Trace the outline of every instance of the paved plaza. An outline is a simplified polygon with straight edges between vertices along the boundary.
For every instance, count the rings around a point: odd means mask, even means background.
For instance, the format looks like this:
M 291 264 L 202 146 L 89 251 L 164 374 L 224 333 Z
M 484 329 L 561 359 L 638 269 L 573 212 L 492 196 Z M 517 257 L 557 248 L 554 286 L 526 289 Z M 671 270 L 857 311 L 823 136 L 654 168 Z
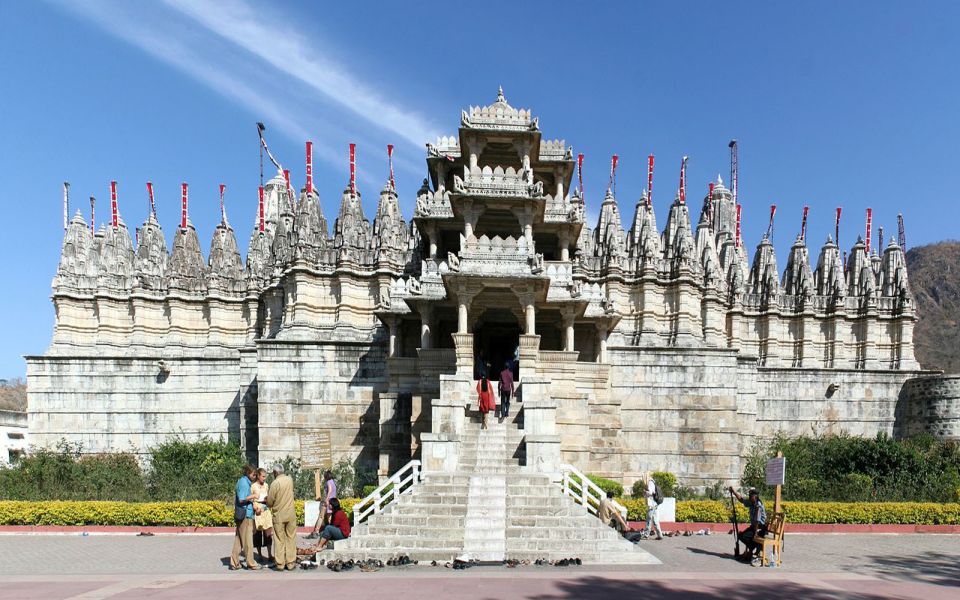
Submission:
M 664 598 L 756 598 L 773 597 L 823 599 L 844 598 L 878 599 L 883 598 L 956 598 L 960 593 L 960 535 L 787 535 L 783 568 L 753 568 L 731 560 L 732 538 L 728 535 L 681 537 L 641 543 L 663 563 L 643 566 L 519 567 L 476 567 L 463 571 L 428 566 L 388 567 L 376 572 L 334 573 L 325 568 L 291 573 L 228 571 L 226 565 L 232 537 L 225 535 L 159 535 L 151 537 L 70 534 L 66 535 L 0 535 L 4 556 L 4 582 L 0 588 L 0 600 L 135 598 L 139 599 L 264 597 L 281 588 L 285 600 L 318 596 L 322 582 L 323 595 L 340 599 L 366 598 L 389 594 L 392 600 L 407 598 L 521 598 L 547 600 L 652 596 Z

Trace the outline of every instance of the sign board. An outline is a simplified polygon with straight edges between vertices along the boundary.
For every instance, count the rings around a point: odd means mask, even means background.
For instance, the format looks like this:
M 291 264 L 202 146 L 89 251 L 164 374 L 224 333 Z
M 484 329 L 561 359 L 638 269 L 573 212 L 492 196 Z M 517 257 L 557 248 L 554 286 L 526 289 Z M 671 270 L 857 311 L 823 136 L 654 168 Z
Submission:
M 769 459 L 766 464 L 766 470 L 765 477 L 767 485 L 785 485 L 785 458 L 782 457 Z
M 316 430 L 300 432 L 299 436 L 300 442 L 300 449 L 301 467 L 308 469 L 326 469 L 332 467 L 331 435 L 329 430 Z

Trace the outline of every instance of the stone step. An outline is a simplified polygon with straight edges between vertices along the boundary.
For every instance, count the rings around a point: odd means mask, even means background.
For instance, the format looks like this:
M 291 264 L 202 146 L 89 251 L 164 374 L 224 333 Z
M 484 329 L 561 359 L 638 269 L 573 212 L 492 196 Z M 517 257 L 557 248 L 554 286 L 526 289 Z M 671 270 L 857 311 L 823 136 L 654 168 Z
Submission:
M 517 527 L 508 525 L 506 532 L 506 538 L 521 538 L 525 540 L 568 540 L 572 541 L 587 540 L 616 541 L 619 536 L 615 531 L 611 530 L 612 538 L 607 532 L 587 526 L 573 527 Z
M 368 520 L 354 528 L 359 531 L 359 527 L 367 527 L 367 523 L 386 526 L 407 526 L 419 528 L 431 527 L 454 528 L 463 529 L 465 521 L 465 515 L 455 516 L 450 516 L 427 514 L 411 514 L 408 512 L 402 512 L 398 514 L 381 514 L 376 516 L 376 518 L 370 517 Z

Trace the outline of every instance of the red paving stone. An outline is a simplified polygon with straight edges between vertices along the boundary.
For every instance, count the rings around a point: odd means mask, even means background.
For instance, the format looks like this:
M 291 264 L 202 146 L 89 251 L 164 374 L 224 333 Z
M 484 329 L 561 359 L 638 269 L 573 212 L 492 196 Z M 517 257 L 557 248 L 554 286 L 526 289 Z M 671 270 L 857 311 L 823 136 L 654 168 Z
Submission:
M 42 582 L 16 581 L 7 581 L 0 584 L 0 599 L 7 600 L 60 600 L 69 598 L 101 588 L 113 582 L 72 581 Z
M 696 579 L 665 574 L 661 577 L 646 577 L 638 579 L 622 576 L 588 575 L 553 579 L 542 576 L 481 576 L 466 572 L 437 577 L 344 576 L 342 580 L 320 579 L 297 574 L 270 574 L 260 581 L 249 578 L 187 581 L 175 584 L 169 581 L 132 587 L 107 597 L 114 599 L 145 599 L 168 600 L 194 598 L 233 600 L 238 597 L 271 597 L 282 591 L 284 600 L 321 597 L 342 600 L 361 600 L 381 596 L 396 600 L 430 598 L 434 599 L 485 600 L 496 598 L 522 598 L 532 600 L 610 600 L 616 598 L 637 598 L 719 600 L 758 600 L 762 598 L 795 598 L 809 600 L 855 599 L 866 600 L 895 599 L 954 600 L 959 596 L 956 588 L 909 582 L 863 579 L 837 579 L 815 576 L 795 576 L 785 579 L 764 577 L 731 579 L 715 574 Z M 36 582 L 29 589 L 32 595 L 7 595 L 14 590 L 5 585 L 0 598 L 65 598 L 64 591 L 69 588 L 70 595 L 91 590 L 88 584 Z M 18 584 L 21 592 L 27 589 Z

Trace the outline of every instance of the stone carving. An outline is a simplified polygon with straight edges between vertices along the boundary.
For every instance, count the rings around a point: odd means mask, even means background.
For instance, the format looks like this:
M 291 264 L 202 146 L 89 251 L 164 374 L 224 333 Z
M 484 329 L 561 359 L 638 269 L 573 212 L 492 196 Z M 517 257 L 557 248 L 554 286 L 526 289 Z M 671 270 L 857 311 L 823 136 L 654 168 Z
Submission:
M 122 219 L 119 219 L 116 227 L 109 225 L 105 226 L 99 245 L 99 257 L 98 288 L 115 292 L 125 292 L 132 289 L 134 278 L 134 256 L 133 245 L 128 231 Z
M 244 269 L 233 229 L 225 220 L 216 227 L 211 241 L 208 262 L 208 290 L 233 295 L 242 295 L 246 290 L 244 275 Z
M 313 265 L 321 262 L 321 254 L 327 247 L 328 225 L 322 211 L 318 195 L 314 192 L 303 192 L 298 204 L 295 228 L 296 238 L 295 256 Z
M 138 231 L 138 244 L 134 262 L 137 282 L 136 287 L 141 290 L 156 292 L 162 291 L 169 257 L 167 250 L 165 238 L 159 223 L 152 211 L 143 225 Z
M 97 253 L 94 246 L 93 237 L 88 226 L 78 210 L 69 224 L 64 236 L 60 259 L 54 283 L 55 290 L 72 291 L 96 288 L 98 269 Z
M 188 220 L 186 228 L 178 228 L 175 234 L 172 253 L 167 272 L 167 287 L 172 291 L 196 295 L 203 295 L 206 291 L 206 268 L 197 233 L 192 223 Z

